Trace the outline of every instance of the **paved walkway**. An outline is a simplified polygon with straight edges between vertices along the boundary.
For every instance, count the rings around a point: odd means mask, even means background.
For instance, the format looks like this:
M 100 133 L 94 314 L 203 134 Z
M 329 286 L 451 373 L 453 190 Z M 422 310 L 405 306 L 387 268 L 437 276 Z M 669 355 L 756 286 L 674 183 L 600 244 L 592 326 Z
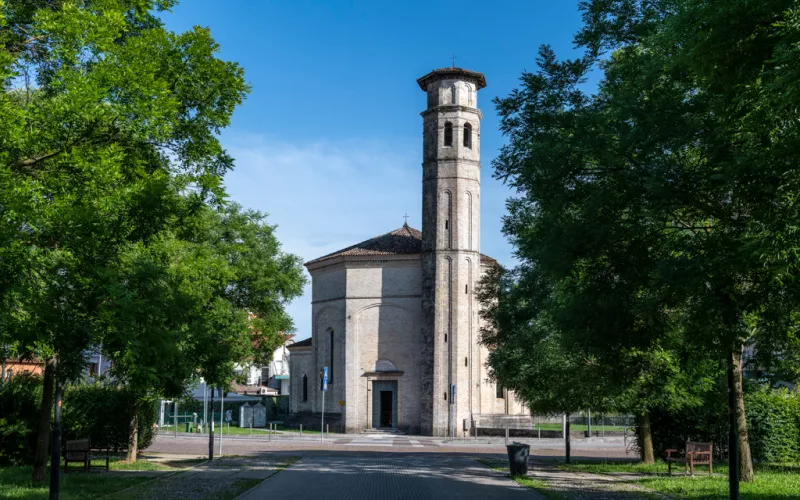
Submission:
M 445 441 L 427 436 L 350 434 L 331 434 L 329 439 L 321 440 L 318 435 L 268 440 L 263 438 L 233 437 L 224 436 L 223 441 L 224 455 L 256 455 L 266 452 L 281 452 L 297 455 L 305 455 L 309 452 L 342 452 L 349 453 L 368 452 L 425 454 L 430 453 L 442 453 L 463 454 L 472 456 L 490 454 L 507 455 L 503 438 L 483 438 L 476 440 Z M 208 454 L 208 436 L 194 435 L 174 437 L 168 434 L 160 434 L 146 452 L 157 454 L 181 454 L 187 457 L 202 457 Z M 589 458 L 617 459 L 637 457 L 621 440 L 575 440 L 572 449 L 574 459 Z M 531 444 L 531 455 L 541 457 L 558 457 L 564 455 L 564 443 L 559 440 L 536 440 L 514 439 Z M 219 449 L 217 439 L 215 449 Z
M 293 500 L 452 500 L 543 500 L 541 496 L 516 484 L 502 473 L 489 469 L 470 458 L 454 457 L 377 455 L 370 457 L 348 456 L 307 456 L 274 477 L 267 480 L 241 496 L 236 500 L 255 500 L 279 498 L 289 498 Z
M 186 471 L 180 472 L 112 494 L 115 500 L 194 500 L 216 498 L 234 491 L 238 494 L 251 484 L 240 480 L 264 480 L 275 474 L 285 466 L 286 457 L 229 457 L 211 462 L 204 462 Z

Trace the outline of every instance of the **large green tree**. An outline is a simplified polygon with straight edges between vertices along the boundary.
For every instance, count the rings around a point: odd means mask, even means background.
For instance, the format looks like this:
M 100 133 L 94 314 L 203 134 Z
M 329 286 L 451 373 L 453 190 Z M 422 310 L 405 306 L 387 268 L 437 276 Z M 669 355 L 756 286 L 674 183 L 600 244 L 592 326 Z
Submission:
M 798 153 L 796 67 L 800 29 L 797 1 L 783 1 L 597 0 L 582 2 L 584 26 L 575 39 L 586 55 L 575 61 L 559 61 L 548 47 L 540 51 L 540 72 L 523 75 L 521 88 L 498 102 L 503 130 L 511 139 L 495 163 L 496 175 L 512 184 L 521 195 L 511 202 L 506 228 L 519 250 L 519 257 L 547 275 L 566 298 L 549 311 L 573 339 L 593 348 L 601 358 L 614 365 L 600 344 L 619 350 L 630 344 L 645 353 L 655 353 L 669 335 L 678 335 L 688 354 L 677 359 L 685 367 L 704 359 L 727 362 L 737 436 L 730 444 L 738 450 L 741 478 L 753 480 L 740 378 L 743 343 L 755 340 L 763 359 L 782 357 L 780 351 L 793 348 L 797 297 L 797 233 Z M 587 91 L 585 82 L 594 70 L 603 75 L 595 93 Z
M 137 397 L 136 404 L 145 404 L 152 396 L 179 398 L 189 383 L 201 375 L 210 385 L 227 386 L 235 376 L 234 366 L 264 362 L 284 340 L 283 332 L 293 331 L 292 323 L 284 308 L 287 302 L 299 295 L 305 282 L 299 259 L 282 251 L 271 226 L 265 224 L 263 215 L 231 204 L 218 209 L 203 207 L 177 220 L 172 229 L 145 243 L 139 242 L 128 246 L 108 275 L 108 299 L 100 313 L 106 329 L 102 337 L 102 349 L 113 361 L 111 377 L 124 383 Z M 130 408 L 130 437 L 127 460 L 136 460 L 137 407 Z
M 0 280 L 0 303 L 4 304 L 5 335 L 25 351 L 46 361 L 42 414 L 33 478 L 43 482 L 55 376 L 63 381 L 79 372 L 87 349 L 98 344 L 96 318 L 104 300 L 102 274 L 132 242 L 150 240 L 169 224 L 172 208 L 163 192 L 172 182 L 182 184 L 198 204 L 222 199 L 221 179 L 233 163 L 216 138 L 247 91 L 239 66 L 216 57 L 218 47 L 206 29 L 196 28 L 180 35 L 167 31 L 155 14 L 174 5 L 172 0 L 31 0 L 0 3 L 0 73 L 3 77 L 0 111 L 0 240 L 4 268 L 12 268 L 11 278 Z

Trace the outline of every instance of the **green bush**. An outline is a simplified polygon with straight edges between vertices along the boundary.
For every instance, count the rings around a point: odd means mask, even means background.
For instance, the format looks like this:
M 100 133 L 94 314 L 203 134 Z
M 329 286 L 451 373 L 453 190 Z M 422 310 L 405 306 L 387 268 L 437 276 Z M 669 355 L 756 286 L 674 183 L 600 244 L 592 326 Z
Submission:
M 748 435 L 752 455 L 755 460 L 770 462 L 790 462 L 800 460 L 800 394 L 782 389 L 778 390 L 748 382 L 745 386 L 745 407 L 748 425 Z M 704 403 L 698 407 L 672 411 L 660 409 L 652 410 L 650 416 L 655 455 L 663 457 L 667 448 L 683 449 L 687 440 L 710 442 L 714 444 L 715 454 L 719 457 L 727 457 L 728 437 L 727 389 L 722 380 L 713 390 L 704 395 Z
M 800 397 L 797 392 L 792 393 L 786 389 L 774 390 L 761 387 L 757 390 L 747 394 L 745 398 L 749 437 L 753 456 L 767 462 L 778 463 L 794 462 L 800 460 Z
M 127 449 L 130 429 L 130 417 L 134 407 L 138 414 L 138 446 L 141 451 L 151 445 L 156 436 L 157 430 L 154 425 L 158 418 L 157 401 L 147 398 L 137 398 L 131 390 L 99 384 L 71 386 L 65 392 L 62 408 L 62 430 L 64 439 L 90 438 L 93 446 L 106 446 L 116 450 Z
M 42 378 L 25 373 L 22 373 L 0 385 L 0 466 L 9 465 L 19 465 L 32 463 L 36 440 L 36 430 L 39 419 L 39 411 L 41 406 L 42 388 Z

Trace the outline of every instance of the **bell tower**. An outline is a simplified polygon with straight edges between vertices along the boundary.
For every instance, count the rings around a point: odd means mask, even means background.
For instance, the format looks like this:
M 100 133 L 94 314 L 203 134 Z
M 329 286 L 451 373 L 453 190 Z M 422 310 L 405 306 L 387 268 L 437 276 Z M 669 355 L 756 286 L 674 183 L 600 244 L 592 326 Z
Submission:
M 423 342 L 421 408 L 422 432 L 436 436 L 462 436 L 471 424 L 474 405 L 473 390 L 478 382 L 473 364 L 477 365 L 478 307 L 474 292 L 480 271 L 480 123 L 482 115 L 477 106 L 477 92 L 486 86 L 484 74 L 454 67 L 435 70 L 416 81 L 427 96 L 427 109 L 423 112 L 422 283 Z

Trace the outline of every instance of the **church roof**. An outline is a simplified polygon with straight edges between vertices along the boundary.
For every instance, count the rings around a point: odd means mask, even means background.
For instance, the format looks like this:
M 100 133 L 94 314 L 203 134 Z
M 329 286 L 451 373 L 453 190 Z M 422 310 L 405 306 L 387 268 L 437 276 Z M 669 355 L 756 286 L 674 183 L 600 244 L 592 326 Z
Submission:
M 287 346 L 287 349 L 292 349 L 298 347 L 308 347 L 312 346 L 312 339 L 310 336 L 309 338 L 299 341 Z
M 341 256 L 376 256 L 414 254 L 420 254 L 422 246 L 421 244 L 422 232 L 405 224 L 400 228 L 390 232 L 361 242 L 346 248 L 318 258 L 306 263 L 307 265 L 319 262 L 328 259 Z
M 417 82 L 423 91 L 427 91 L 429 82 L 449 78 L 465 80 L 471 80 L 476 84 L 478 91 L 486 86 L 486 80 L 482 73 L 455 67 L 447 67 L 433 70 L 429 73 L 417 80 Z
M 376 257 L 394 255 L 418 255 L 422 253 L 422 232 L 405 224 L 401 228 L 367 240 L 307 262 L 306 266 L 315 264 L 328 259 L 345 256 L 372 256 Z M 490 264 L 497 264 L 496 260 L 481 253 L 481 263 L 485 265 Z

